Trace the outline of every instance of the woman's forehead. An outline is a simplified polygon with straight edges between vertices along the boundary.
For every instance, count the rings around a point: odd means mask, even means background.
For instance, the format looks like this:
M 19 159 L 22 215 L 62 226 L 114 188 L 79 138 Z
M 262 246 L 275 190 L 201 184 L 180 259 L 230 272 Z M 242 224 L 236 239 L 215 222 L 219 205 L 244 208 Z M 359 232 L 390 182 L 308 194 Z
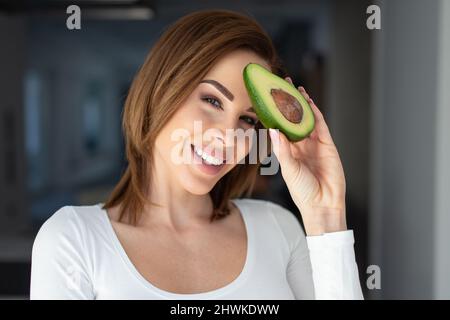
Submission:
M 270 70 L 270 67 L 267 62 L 254 53 L 246 51 L 240 50 L 231 53 L 225 56 L 217 62 L 204 78 L 203 80 L 211 80 L 219 82 L 223 86 L 230 91 L 235 98 L 242 101 L 243 98 L 246 102 L 246 105 L 250 103 L 245 87 L 243 79 L 243 71 L 246 65 L 250 63 L 258 63 Z
M 233 74 L 242 77 L 243 70 L 247 64 L 252 63 L 257 63 L 270 70 L 270 67 L 266 61 L 253 52 L 245 50 L 236 50 L 226 55 L 217 61 L 208 74 L 208 75 L 217 74 Z

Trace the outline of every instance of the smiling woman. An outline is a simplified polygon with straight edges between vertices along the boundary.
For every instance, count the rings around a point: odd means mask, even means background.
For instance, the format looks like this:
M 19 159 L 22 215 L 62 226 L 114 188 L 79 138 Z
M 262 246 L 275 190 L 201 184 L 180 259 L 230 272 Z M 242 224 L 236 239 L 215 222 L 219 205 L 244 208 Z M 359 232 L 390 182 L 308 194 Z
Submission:
M 253 164 L 246 160 L 257 138 L 225 135 L 226 131 L 247 131 L 261 128 L 243 81 L 243 69 L 250 63 L 255 63 L 280 76 L 284 75 L 270 38 L 254 20 L 242 14 L 224 10 L 199 11 L 181 18 L 167 30 L 153 47 L 134 80 L 125 103 L 123 121 L 128 167 L 106 203 L 93 206 L 66 206 L 57 211 L 40 229 L 33 246 L 30 297 L 34 299 L 52 298 L 97 299 L 262 299 L 362 298 L 353 248 L 353 233 L 345 227 L 342 169 L 322 116 L 312 102 L 318 129 L 303 145 L 289 145 L 280 133 L 280 140 L 272 138 L 285 180 L 305 222 L 306 236 L 296 217 L 286 209 L 268 201 L 241 198 L 250 195 L 260 162 Z M 194 162 L 176 163 L 173 157 L 190 154 Z M 290 148 L 300 154 L 307 150 L 300 172 L 300 161 L 290 153 Z M 173 133 L 184 131 L 181 145 L 173 140 Z M 328 170 L 325 180 L 317 180 L 325 174 L 311 170 Z M 330 190 L 316 189 L 318 185 L 331 186 Z M 231 160 L 227 158 L 228 151 L 234 152 Z
M 241 77 L 242 69 L 237 65 L 231 65 L 222 58 L 239 49 L 241 53 L 246 55 L 246 59 L 235 62 L 241 64 L 250 61 L 259 62 L 278 75 L 284 75 L 280 61 L 269 37 L 256 22 L 242 15 L 221 10 L 210 14 L 206 12 L 193 14 L 182 18 L 169 29 L 154 46 L 132 84 L 126 103 L 123 121 L 127 148 L 128 169 L 114 191 L 104 208 L 121 204 L 121 216 L 127 211 L 135 223 L 142 211 L 144 203 L 148 202 L 148 196 L 152 172 L 154 151 L 157 144 L 156 138 L 165 125 L 169 132 L 167 124 L 176 111 L 186 110 L 186 113 L 179 112 L 181 118 L 195 111 L 205 111 L 224 125 L 227 116 L 234 116 L 229 107 L 224 113 L 210 114 L 213 110 L 203 107 L 198 110 L 186 108 L 201 89 L 205 94 L 206 102 L 220 109 L 225 107 L 217 97 L 218 94 L 241 108 L 246 106 L 251 108 L 252 104 L 245 91 Z M 216 179 L 211 194 L 214 208 L 212 218 L 226 216 L 229 212 L 229 199 L 250 194 L 256 175 L 259 164 L 230 167 L 226 175 L 222 174 L 222 179 Z M 256 114 L 244 111 L 242 124 L 256 124 Z M 205 120 L 201 114 L 195 114 L 194 120 Z M 230 88 L 235 88 L 234 93 L 239 94 L 237 102 Z M 237 83 L 230 79 L 240 79 Z M 217 65 L 220 59 L 223 65 Z M 190 123 L 184 119 L 182 123 Z M 230 84 L 224 86 L 225 81 Z

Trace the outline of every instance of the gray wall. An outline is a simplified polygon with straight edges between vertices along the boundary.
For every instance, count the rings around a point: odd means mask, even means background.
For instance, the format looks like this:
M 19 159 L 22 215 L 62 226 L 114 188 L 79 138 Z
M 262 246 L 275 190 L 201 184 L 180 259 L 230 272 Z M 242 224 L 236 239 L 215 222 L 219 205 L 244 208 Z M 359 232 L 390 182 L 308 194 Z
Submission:
M 435 242 L 434 259 L 434 297 L 440 299 L 450 299 L 450 247 L 449 249 L 450 239 L 449 231 L 450 223 L 450 167 L 449 169 L 450 160 L 450 80 L 450 1 L 441 0 L 439 11 L 439 33 L 438 33 L 440 44 L 438 48 L 438 75 L 436 125 L 436 150 L 437 160 L 435 164 L 436 188 L 435 199 L 436 203 L 435 212 L 435 223 L 434 238 Z
M 371 125 L 373 162 L 371 168 L 371 256 L 370 263 L 381 266 L 382 290 L 372 292 L 374 298 L 450 298 L 448 277 L 443 270 L 448 271 L 448 225 L 448 179 L 448 170 L 443 163 L 449 163 L 448 124 L 448 94 L 450 52 L 448 42 L 448 22 L 450 18 L 448 1 L 397 0 L 380 2 L 382 13 L 382 31 L 378 32 L 374 40 L 374 100 Z

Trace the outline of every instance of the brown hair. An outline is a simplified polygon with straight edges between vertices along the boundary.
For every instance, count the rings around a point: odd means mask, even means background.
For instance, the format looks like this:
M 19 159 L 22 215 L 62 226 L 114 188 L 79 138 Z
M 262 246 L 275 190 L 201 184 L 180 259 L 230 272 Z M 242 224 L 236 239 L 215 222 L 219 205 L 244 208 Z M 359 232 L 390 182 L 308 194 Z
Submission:
M 284 77 L 284 70 L 270 38 L 255 20 L 243 14 L 227 10 L 205 10 L 192 13 L 181 18 L 168 28 L 152 48 L 132 83 L 125 103 L 122 123 L 124 132 L 128 167 L 103 207 L 105 209 L 120 205 L 120 221 L 126 212 L 134 225 L 138 220 L 138 216 L 149 202 L 147 198 L 153 154 L 154 141 L 160 130 L 218 60 L 223 56 L 237 49 L 248 49 L 265 59 L 274 73 Z M 229 200 L 235 197 L 250 196 L 260 164 L 248 164 L 247 160 L 245 165 L 237 165 L 218 181 L 210 192 L 214 209 L 210 221 L 229 215 Z

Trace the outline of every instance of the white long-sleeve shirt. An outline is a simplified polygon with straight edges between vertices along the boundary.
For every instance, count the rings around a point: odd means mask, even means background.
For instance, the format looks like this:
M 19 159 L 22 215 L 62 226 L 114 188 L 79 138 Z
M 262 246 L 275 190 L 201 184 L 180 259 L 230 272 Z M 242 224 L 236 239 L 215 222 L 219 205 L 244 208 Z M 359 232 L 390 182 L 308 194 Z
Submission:
M 363 299 L 353 247 L 354 239 L 352 230 L 330 233 L 319 236 L 306 236 L 299 222 L 291 212 L 279 205 L 268 201 L 251 199 L 233 199 L 243 217 L 247 233 L 247 255 L 243 270 L 232 282 L 220 288 L 206 292 L 190 294 L 181 294 L 166 291 L 155 286 L 143 277 L 135 267 L 127 255 L 116 234 L 107 213 L 100 204 L 92 206 L 67 206 L 60 209 L 49 218 L 41 227 L 33 243 L 30 294 L 30 299 L 263 299 Z

